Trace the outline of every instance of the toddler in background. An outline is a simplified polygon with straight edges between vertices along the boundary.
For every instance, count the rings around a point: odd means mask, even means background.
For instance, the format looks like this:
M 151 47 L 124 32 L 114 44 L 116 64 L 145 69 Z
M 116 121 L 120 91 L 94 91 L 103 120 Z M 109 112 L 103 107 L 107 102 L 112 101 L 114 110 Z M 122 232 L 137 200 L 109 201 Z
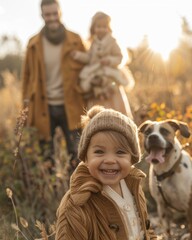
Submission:
M 92 18 L 90 30 L 90 40 L 91 44 L 90 49 L 86 52 L 77 51 L 73 51 L 71 54 L 74 59 L 80 62 L 87 64 L 82 70 L 79 75 L 80 81 L 79 85 L 81 90 L 84 97 L 88 102 L 88 109 L 94 105 L 97 104 L 117 110 L 131 117 L 132 115 L 128 99 L 124 88 L 131 90 L 134 86 L 135 82 L 133 77 L 130 71 L 127 66 L 121 66 L 123 56 L 120 48 L 116 41 L 116 39 L 112 36 L 112 32 L 110 24 L 111 20 L 110 16 L 102 12 L 97 12 Z

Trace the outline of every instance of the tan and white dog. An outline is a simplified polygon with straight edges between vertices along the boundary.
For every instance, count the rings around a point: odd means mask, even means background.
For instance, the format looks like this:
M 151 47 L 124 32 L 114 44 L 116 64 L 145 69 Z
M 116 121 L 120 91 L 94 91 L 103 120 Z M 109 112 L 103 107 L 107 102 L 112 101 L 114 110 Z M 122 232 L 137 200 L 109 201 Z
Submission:
M 177 129 L 179 130 L 182 136 L 188 138 L 190 134 L 188 127 L 186 123 L 174 120 L 167 120 L 159 122 L 148 121 L 143 122 L 139 127 L 139 131 L 144 135 L 144 147 L 147 153 L 147 157 L 144 159 L 150 164 L 149 177 L 149 184 L 150 192 L 157 204 L 158 215 L 163 226 L 168 234 L 170 231 L 170 224 L 173 218 L 173 212 L 175 211 L 183 213 L 188 221 L 191 234 L 188 239 L 192 239 L 192 163 L 190 155 L 182 149 L 182 147 L 176 136 Z

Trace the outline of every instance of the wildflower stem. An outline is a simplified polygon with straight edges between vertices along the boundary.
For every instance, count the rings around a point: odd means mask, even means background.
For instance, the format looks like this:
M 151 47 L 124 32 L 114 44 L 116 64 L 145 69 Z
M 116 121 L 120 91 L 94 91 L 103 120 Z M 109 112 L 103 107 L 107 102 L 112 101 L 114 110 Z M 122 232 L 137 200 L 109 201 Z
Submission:
M 10 198 L 11 200 L 14 211 L 16 220 L 16 224 L 18 228 L 19 227 L 18 224 L 18 218 L 16 208 L 12 197 Z M 18 230 L 17 232 L 17 240 L 18 240 Z
M 22 231 L 20 231 L 20 232 L 25 239 L 28 240 L 28 239 Z

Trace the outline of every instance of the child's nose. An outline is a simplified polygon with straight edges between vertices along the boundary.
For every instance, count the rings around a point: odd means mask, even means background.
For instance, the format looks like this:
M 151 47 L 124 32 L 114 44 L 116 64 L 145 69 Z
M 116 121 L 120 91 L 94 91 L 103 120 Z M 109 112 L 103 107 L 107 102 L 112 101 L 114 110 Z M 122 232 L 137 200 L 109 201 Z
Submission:
M 112 164 L 116 163 L 116 159 L 114 155 L 110 154 L 106 156 L 104 160 L 104 163 L 108 164 Z

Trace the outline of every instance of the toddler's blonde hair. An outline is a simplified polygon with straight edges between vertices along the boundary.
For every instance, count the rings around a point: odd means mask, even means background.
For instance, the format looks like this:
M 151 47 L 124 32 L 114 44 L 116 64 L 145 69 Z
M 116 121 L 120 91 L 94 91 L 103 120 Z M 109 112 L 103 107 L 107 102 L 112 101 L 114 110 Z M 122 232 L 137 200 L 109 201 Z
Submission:
M 92 40 L 94 35 L 94 30 L 96 21 L 99 19 L 106 19 L 108 24 L 109 30 L 111 32 L 112 32 L 111 25 L 110 26 L 111 21 L 111 17 L 105 13 L 103 12 L 96 12 L 94 16 L 92 18 L 90 29 L 90 38 L 88 39 Z

